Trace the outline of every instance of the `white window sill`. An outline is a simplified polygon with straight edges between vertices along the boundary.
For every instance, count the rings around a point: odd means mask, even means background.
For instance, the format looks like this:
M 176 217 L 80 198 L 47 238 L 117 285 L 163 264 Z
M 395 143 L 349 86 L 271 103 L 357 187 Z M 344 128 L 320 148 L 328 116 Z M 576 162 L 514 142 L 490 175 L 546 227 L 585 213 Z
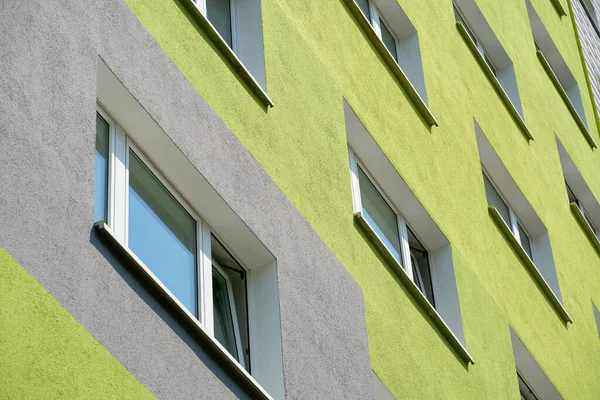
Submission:
M 572 212 L 579 223 L 581 227 L 592 244 L 599 255 L 600 253 L 600 242 L 598 238 L 586 220 L 580 209 L 576 203 L 570 203 L 570 207 Z
M 141 280 L 163 306 L 173 312 L 183 326 L 188 329 L 201 346 L 223 367 L 225 372 L 228 373 L 257 399 L 272 400 L 272 398 L 261 386 L 227 351 L 220 343 L 206 332 L 201 324 L 159 280 L 151 271 L 134 253 L 118 240 L 112 231 L 103 220 L 94 224 L 94 226 L 110 249 L 125 261 L 125 265 Z
M 538 285 L 560 317 L 566 323 L 573 323 L 572 319 L 562 304 L 535 265 L 513 234 L 510 228 L 494 206 L 489 206 L 488 209 L 490 215 L 500 230 L 531 274 Z
M 260 101 L 267 107 L 274 107 L 274 103 L 269 97 L 266 92 L 256 80 L 229 46 L 223 39 L 211 23 L 200 11 L 194 3 L 190 0 L 184 0 L 183 3 L 187 8 L 191 15 L 212 41 L 213 43 L 220 51 L 244 82 Z
M 377 234 L 364 217 L 360 211 L 353 215 L 363 230 L 369 237 L 372 243 L 376 245 L 388 263 L 392 268 L 413 297 L 426 312 L 440 332 L 456 353 L 465 364 L 474 364 L 475 361 L 460 341 L 454 334 L 439 314 L 415 284 L 408 276 L 405 270 L 392 254 L 392 253 Z
M 523 118 L 517 110 L 488 64 L 478 49 L 476 44 L 471 37 L 464 26 L 461 22 L 456 22 L 456 25 L 459 32 L 486 75 L 488 79 L 503 102 L 517 125 L 527 140 L 534 140 L 533 136 L 523 119 Z
M 345 0 L 351 12 L 370 40 L 383 60 L 406 94 L 409 100 L 414 106 L 424 121 L 430 126 L 439 126 L 437 121 L 423 100 L 400 67 L 397 62 L 387 49 L 382 41 L 377 35 L 370 23 L 364 15 L 360 8 L 354 0 Z
M 551 67 L 544 55 L 541 51 L 537 50 L 537 55 L 540 62 L 562 98 L 564 102 L 588 143 L 592 148 L 598 148 L 596 143 L 590 134 L 585 124 L 577 112 L 575 108 L 571 102 L 568 96 L 554 72 Z

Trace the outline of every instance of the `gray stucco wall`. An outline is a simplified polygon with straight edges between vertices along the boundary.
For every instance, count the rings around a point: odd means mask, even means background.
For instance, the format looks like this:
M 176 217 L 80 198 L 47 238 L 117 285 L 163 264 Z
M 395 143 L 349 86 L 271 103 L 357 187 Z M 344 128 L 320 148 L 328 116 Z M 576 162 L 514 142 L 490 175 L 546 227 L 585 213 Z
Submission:
M 583 52 L 595 102 L 597 107 L 600 107 L 600 37 L 594 28 L 581 1 L 588 1 L 592 4 L 596 11 L 600 11 L 600 0 L 571 0 L 572 8 Z M 579 88 L 584 92 L 588 88 L 584 86 Z
M 207 105 L 121 0 L 49 0 L 26 2 L 8 1 L 0 2 L 0 186 L 0 243 L 93 335 L 156 396 L 170 399 L 247 397 L 244 392 L 134 278 L 98 239 L 92 228 L 93 216 L 96 66 L 98 54 L 133 95 L 278 260 L 278 272 L 286 397 L 300 399 L 371 398 L 373 393 L 362 294 L 358 285 L 259 165 Z

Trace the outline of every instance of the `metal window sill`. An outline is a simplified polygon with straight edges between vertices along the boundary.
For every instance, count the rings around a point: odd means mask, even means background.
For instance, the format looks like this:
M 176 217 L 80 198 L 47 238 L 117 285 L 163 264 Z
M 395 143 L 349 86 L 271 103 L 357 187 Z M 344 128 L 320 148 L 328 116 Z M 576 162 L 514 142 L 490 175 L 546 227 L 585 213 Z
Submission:
M 584 216 L 579 208 L 576 203 L 570 203 L 570 207 L 573 214 L 579 223 L 581 227 L 599 255 L 600 255 L 600 241 L 587 222 Z
M 155 276 L 147 266 L 129 249 L 117 238 L 105 221 L 99 221 L 94 224 L 94 228 L 98 231 L 102 239 L 117 256 L 121 258 L 130 270 L 153 294 L 165 308 L 169 309 L 182 325 L 197 341 L 223 368 L 225 372 L 238 382 L 257 399 L 272 400 L 272 398 L 248 372 L 225 350 L 220 343 L 206 332 L 201 324 Z
M 439 124 L 425 103 L 394 58 L 387 49 L 381 40 L 374 31 L 371 25 L 354 0 L 345 0 L 352 14 L 364 31 L 392 74 L 398 82 L 411 102 L 422 118 L 430 126 L 439 126 Z
M 503 102 L 505 106 L 511 115 L 514 121 L 520 129 L 522 133 L 527 140 L 534 140 L 533 136 L 522 117 L 508 96 L 482 55 L 477 48 L 477 46 L 462 23 L 457 21 L 456 26 L 462 37 L 476 59 L 479 65 L 483 70 L 488 79 Z
M 241 79 L 263 104 L 266 107 L 274 107 L 274 104 L 266 92 L 254 78 L 250 72 L 225 41 L 206 17 L 205 17 L 191 0 L 181 0 L 182 5 L 187 9 L 195 21 L 208 36 L 212 42 L 219 50 L 230 65 L 236 72 Z
M 372 243 L 376 246 L 389 265 L 395 272 L 412 296 L 426 312 L 440 332 L 456 353 L 465 364 L 474 364 L 475 361 L 460 341 L 454 334 L 439 314 L 415 284 L 408 276 L 399 262 L 395 259 L 390 251 L 366 220 L 361 212 L 358 212 L 353 215 L 363 230 L 367 235 Z
M 544 55 L 540 50 L 536 51 L 539 60 L 547 74 L 562 98 L 564 102 L 571 114 L 591 148 L 596 148 L 597 144 L 596 143 L 589 132 L 583 121 L 575 109 L 568 96 L 561 84 Z
M 556 11 L 559 15 L 559 17 L 567 16 L 566 10 L 565 9 L 562 4 L 560 0 L 550 0 Z
M 488 209 L 490 215 L 513 249 L 517 254 L 523 263 L 529 271 L 540 288 L 561 318 L 566 323 L 573 323 L 572 319 L 562 304 L 535 265 L 516 238 L 509 227 L 494 206 L 489 206 Z

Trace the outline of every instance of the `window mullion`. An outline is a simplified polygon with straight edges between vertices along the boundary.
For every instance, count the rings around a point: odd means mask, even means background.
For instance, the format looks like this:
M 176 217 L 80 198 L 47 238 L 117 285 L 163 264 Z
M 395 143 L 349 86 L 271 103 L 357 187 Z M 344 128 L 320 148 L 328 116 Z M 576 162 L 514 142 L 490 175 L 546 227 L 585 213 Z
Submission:
M 197 7 L 203 16 L 207 17 L 207 11 L 206 0 L 194 0 L 195 3 Z
M 121 127 L 115 124 L 111 142 L 111 177 L 110 204 L 109 208 L 110 212 L 110 225 L 115 235 L 122 243 L 127 244 L 127 232 L 128 212 L 127 208 L 128 196 L 128 147 L 126 134 Z
M 351 185 L 352 195 L 353 201 L 354 213 L 358 213 L 362 210 L 362 206 L 360 190 L 358 174 L 358 168 L 355 155 L 352 149 L 349 147 L 349 161 L 350 165 Z
M 230 16 L 231 24 L 230 28 L 231 32 L 232 49 L 236 54 L 238 51 L 238 39 L 237 41 L 238 36 L 237 21 L 235 5 L 236 1 L 234 0 L 229 0 L 230 2 Z
M 198 238 L 199 243 L 198 250 L 198 292 L 199 312 L 201 321 L 205 329 L 210 336 L 214 336 L 213 298 L 212 281 L 212 263 L 211 240 L 211 232 L 206 222 L 202 221 L 197 221 L 199 233 Z
M 406 223 L 402 216 L 398 215 L 397 217 L 400 235 L 402 264 L 408 277 L 414 282 L 413 270 L 412 266 L 412 262 L 410 258 L 410 247 L 408 237 L 408 231 Z
M 516 239 L 520 242 L 520 234 L 518 226 L 518 221 L 516 215 L 513 210 L 509 207 L 510 225 L 511 230 Z
M 381 29 L 380 24 L 380 19 L 379 12 L 375 5 L 372 1 L 369 1 L 371 18 L 371 23 L 374 30 L 378 37 L 381 39 L 382 37 Z

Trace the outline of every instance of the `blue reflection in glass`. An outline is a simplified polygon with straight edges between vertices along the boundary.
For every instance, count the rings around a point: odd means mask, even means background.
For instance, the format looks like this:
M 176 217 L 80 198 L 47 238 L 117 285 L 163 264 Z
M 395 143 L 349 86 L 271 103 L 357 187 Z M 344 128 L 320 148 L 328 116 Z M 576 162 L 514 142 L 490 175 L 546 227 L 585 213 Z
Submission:
M 130 149 L 129 166 L 129 215 L 128 246 L 190 312 L 198 317 L 196 299 L 196 222 L 148 169 Z
M 94 212 L 94 222 L 104 220 L 106 220 L 107 208 L 108 167 L 109 137 L 109 125 L 98 113 L 96 116 L 96 141 L 95 164 L 95 177 Z

